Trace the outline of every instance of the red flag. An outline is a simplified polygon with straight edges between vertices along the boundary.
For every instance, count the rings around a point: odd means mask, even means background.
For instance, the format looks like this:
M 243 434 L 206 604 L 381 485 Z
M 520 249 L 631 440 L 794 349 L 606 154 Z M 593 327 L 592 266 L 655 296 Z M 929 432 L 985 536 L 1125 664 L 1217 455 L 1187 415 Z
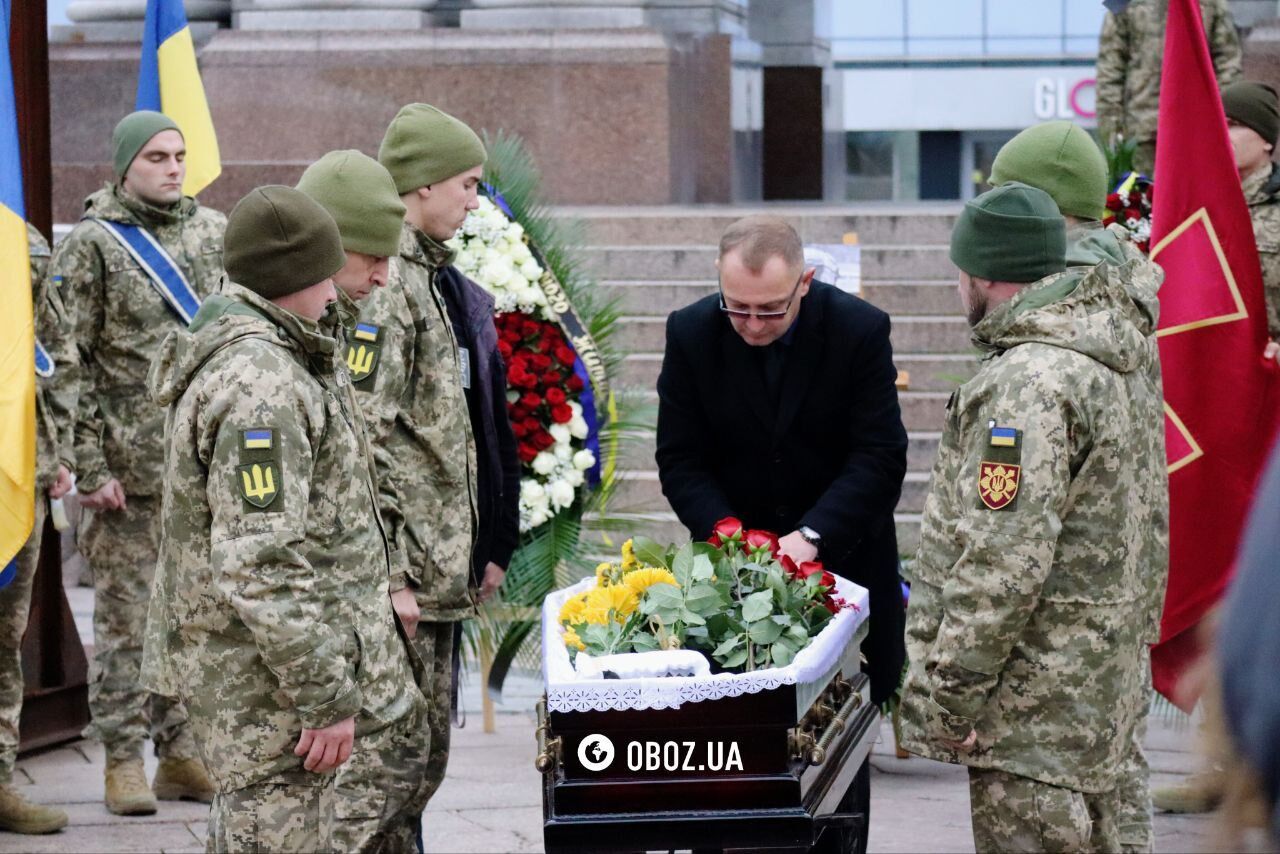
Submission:
M 1264 467 L 1280 417 L 1275 394 L 1276 365 L 1261 358 L 1267 339 L 1261 271 L 1250 218 L 1236 169 L 1217 83 L 1196 0 L 1169 0 L 1158 126 L 1151 257 L 1165 269 L 1158 337 L 1163 370 L 1170 497 L 1170 567 L 1160 643 L 1153 651 L 1153 681 L 1158 692 L 1185 705 L 1195 699 L 1174 696 L 1178 680 L 1198 651 L 1193 630 L 1226 588 L 1257 478 Z

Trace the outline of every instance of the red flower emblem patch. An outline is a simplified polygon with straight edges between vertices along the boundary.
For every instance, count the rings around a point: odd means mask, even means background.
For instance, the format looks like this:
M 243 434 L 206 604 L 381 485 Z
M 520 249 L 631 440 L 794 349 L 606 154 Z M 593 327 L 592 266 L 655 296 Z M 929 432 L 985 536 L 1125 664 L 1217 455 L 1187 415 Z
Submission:
M 1001 463 L 996 463 L 983 461 L 980 466 L 979 483 L 979 494 L 984 505 L 993 510 L 999 510 L 1010 504 L 1016 496 L 1020 480 L 1020 466 Z

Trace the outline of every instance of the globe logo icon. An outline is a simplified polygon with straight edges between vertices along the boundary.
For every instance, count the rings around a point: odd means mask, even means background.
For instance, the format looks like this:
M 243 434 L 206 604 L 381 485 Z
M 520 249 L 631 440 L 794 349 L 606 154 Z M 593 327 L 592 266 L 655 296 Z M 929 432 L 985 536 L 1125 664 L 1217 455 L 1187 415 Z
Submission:
M 611 763 L 615 755 L 615 749 L 611 740 L 603 734 L 592 734 L 587 736 L 580 742 L 577 753 L 581 765 L 588 770 L 595 772 L 606 769 Z

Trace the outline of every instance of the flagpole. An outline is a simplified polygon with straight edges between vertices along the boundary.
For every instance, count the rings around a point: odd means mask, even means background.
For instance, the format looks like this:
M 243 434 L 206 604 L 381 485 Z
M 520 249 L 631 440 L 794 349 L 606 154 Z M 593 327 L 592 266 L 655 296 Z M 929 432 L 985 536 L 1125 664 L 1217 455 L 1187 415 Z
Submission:
M 25 751 L 75 739 L 89 719 L 87 700 L 87 661 L 63 587 L 60 535 L 47 520 L 33 588 L 28 626 L 22 645 L 22 662 L 25 687 L 20 726 L 20 751 Z M 51 154 L 48 49 L 46 4 L 37 0 L 20 0 L 11 4 L 10 44 L 21 153 L 26 218 L 52 242 Z

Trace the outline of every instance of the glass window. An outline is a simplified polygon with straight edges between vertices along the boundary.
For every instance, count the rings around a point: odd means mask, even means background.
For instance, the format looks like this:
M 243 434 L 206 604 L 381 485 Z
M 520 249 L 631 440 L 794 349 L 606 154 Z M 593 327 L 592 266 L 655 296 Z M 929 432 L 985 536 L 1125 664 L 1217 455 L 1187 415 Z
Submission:
M 987 54 L 1022 56 L 1033 56 L 1056 55 L 1062 53 L 1062 40 L 1056 36 L 1035 38 L 1006 36 L 1007 37 L 989 37 L 987 41 Z
M 982 12 L 983 0 L 908 0 L 908 12 L 907 25 L 910 38 L 914 38 L 981 36 L 983 16 Z
M 1099 42 L 1097 35 L 1093 36 L 1070 36 L 1066 39 L 1065 52 L 1069 54 L 1078 54 L 1090 56 L 1096 56 Z
M 1096 42 L 1101 30 L 1106 11 L 1101 3 L 1081 2 L 1074 0 L 1067 0 L 1066 7 L 1066 32 L 1069 37 L 1091 37 L 1094 42 L 1094 49 L 1096 52 Z
M 833 39 L 854 38 L 903 38 L 904 3 L 908 0 L 862 0 L 862 2 L 838 2 L 833 4 L 831 23 L 831 35 Z
M 988 36 L 1057 36 L 1061 30 L 1061 0 L 1040 0 L 1031 3 L 1025 0 L 986 0 L 986 23 Z
M 981 56 L 983 52 L 983 44 L 980 36 L 971 37 L 935 38 L 917 38 L 913 37 L 908 40 L 908 56 L 932 56 L 941 57 L 964 56 Z
M 904 41 L 900 38 L 892 39 L 837 39 L 832 41 L 832 53 L 836 60 L 872 57 L 900 57 L 904 55 Z
M 896 132 L 848 132 L 847 136 L 847 185 L 846 198 L 850 200 L 892 200 L 894 196 L 894 153 Z

